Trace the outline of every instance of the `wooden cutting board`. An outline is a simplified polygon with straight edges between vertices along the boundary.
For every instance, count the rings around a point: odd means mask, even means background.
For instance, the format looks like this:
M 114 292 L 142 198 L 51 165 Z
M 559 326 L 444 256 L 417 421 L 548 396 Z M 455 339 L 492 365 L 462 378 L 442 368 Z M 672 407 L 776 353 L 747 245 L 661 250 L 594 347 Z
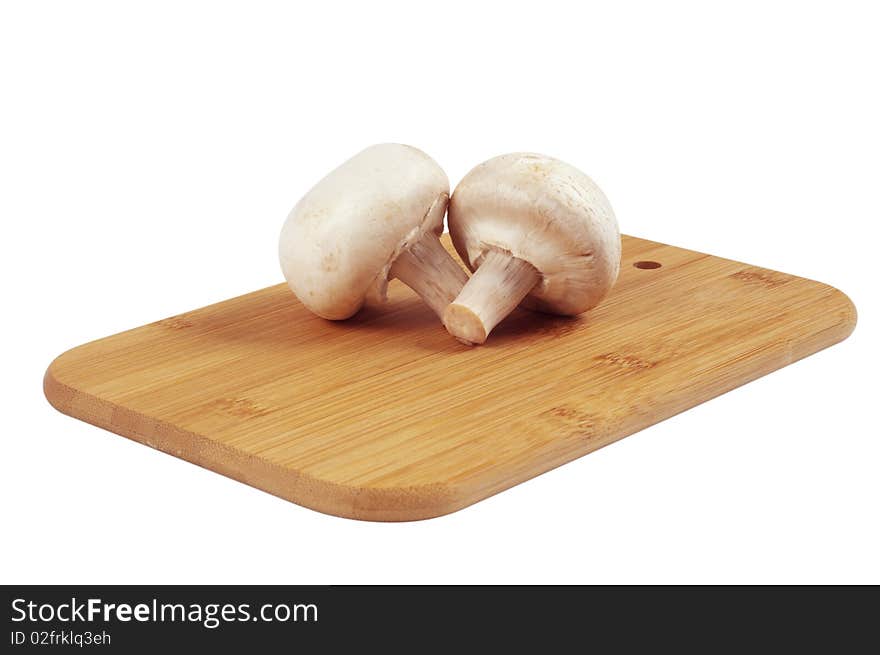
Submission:
M 597 449 L 846 338 L 856 324 L 856 310 L 844 293 L 818 282 L 633 237 L 624 237 L 621 275 L 611 295 L 596 309 L 578 318 L 551 317 L 518 310 L 495 329 L 485 346 L 470 348 L 457 343 L 409 289 L 393 281 L 386 305 L 368 307 L 346 322 L 328 322 L 307 312 L 283 283 L 76 347 L 51 362 L 43 384 L 49 402 L 62 412 L 316 510 L 349 518 L 385 521 L 424 519 L 450 513 Z

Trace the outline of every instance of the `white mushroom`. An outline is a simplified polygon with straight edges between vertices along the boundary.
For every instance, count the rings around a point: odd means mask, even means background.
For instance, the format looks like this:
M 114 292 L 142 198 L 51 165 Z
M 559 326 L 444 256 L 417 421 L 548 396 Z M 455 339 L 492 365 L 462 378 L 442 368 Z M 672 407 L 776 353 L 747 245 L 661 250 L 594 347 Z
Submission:
M 331 320 L 347 319 L 358 311 L 371 290 L 384 300 L 388 280 L 396 277 L 410 287 L 439 315 L 461 290 L 468 277 L 439 241 L 449 195 L 449 179 L 435 161 L 418 149 L 400 144 L 381 144 L 367 148 L 332 171 L 312 188 L 291 211 L 281 231 L 279 252 L 282 270 L 291 289 L 305 306 L 318 315 Z
M 531 153 L 512 153 L 488 160 L 471 170 L 456 187 L 449 205 L 449 228 L 456 250 L 474 274 L 442 317 L 451 335 L 468 344 L 483 343 L 492 329 L 520 303 L 529 308 L 562 315 L 576 315 L 594 307 L 610 290 L 619 272 L 621 245 L 617 222 L 607 198 L 590 178 L 572 166 L 550 157 Z

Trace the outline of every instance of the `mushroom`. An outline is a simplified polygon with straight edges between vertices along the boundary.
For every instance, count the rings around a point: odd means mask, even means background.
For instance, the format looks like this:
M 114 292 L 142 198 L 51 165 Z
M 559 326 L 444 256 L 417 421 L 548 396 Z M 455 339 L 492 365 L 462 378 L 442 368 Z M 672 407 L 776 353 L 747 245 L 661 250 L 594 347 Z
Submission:
M 384 300 L 389 279 L 397 278 L 410 287 L 440 316 L 467 280 L 467 275 L 439 241 L 449 197 L 449 182 L 447 176 L 434 160 L 418 149 L 401 144 L 381 144 L 369 147 L 345 162 L 322 179 L 299 201 L 290 213 L 281 231 L 279 253 L 282 270 L 291 289 L 303 304 L 318 316 L 333 320 L 346 319 L 359 311 L 370 292 Z
M 512 153 L 493 158 L 472 169 L 456 187 L 449 205 L 448 223 L 454 246 L 462 259 L 474 273 L 455 300 L 444 310 L 443 321 L 449 332 L 463 342 L 471 345 L 483 343 L 493 328 L 519 304 L 534 310 L 563 315 L 576 315 L 596 306 L 613 286 L 619 271 L 621 244 L 617 222 L 607 198 L 589 177 L 571 165 L 547 156 L 531 153 Z

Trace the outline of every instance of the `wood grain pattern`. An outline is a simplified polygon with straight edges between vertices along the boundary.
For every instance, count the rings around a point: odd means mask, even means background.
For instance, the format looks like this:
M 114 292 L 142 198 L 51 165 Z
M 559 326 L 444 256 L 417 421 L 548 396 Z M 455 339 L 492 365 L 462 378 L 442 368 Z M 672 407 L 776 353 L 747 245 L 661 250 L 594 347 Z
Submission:
M 311 315 L 282 284 L 82 345 L 59 356 L 45 373 L 44 390 L 51 404 L 62 412 L 319 511 L 359 519 L 391 521 L 428 518 L 452 512 L 587 453 L 844 339 L 855 328 L 856 310 L 845 294 L 818 282 L 632 237 L 625 237 L 621 276 L 611 295 L 596 310 L 576 318 L 551 317 L 519 310 L 497 327 L 484 347 L 468 348 L 456 342 L 411 291 L 394 281 L 386 305 L 366 308 L 349 321 L 333 323 Z M 660 262 L 660 268 L 636 268 L 643 261 Z

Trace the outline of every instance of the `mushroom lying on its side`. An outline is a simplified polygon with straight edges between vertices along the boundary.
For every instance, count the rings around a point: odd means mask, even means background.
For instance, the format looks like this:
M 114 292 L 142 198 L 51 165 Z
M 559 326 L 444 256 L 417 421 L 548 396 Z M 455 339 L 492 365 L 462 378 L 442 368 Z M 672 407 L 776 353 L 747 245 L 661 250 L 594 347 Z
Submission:
M 615 283 L 619 270 L 621 246 L 617 222 L 607 198 L 588 176 L 568 164 L 546 156 L 530 153 L 512 153 L 488 160 L 471 170 L 456 187 L 449 205 L 449 228 L 456 250 L 474 274 L 442 316 L 451 335 L 468 344 L 483 343 L 495 325 L 525 299 L 524 306 L 541 311 L 564 315 L 577 315 L 597 305 Z
M 358 312 L 371 289 L 384 300 L 388 280 L 396 277 L 413 289 L 439 316 L 459 292 L 468 277 L 439 241 L 449 196 L 449 183 L 446 174 L 428 155 L 413 147 L 397 144 L 381 144 L 367 148 L 332 171 L 312 188 L 291 211 L 281 232 L 279 252 L 282 269 L 289 286 L 302 303 L 317 315 L 334 320 L 345 319 Z

